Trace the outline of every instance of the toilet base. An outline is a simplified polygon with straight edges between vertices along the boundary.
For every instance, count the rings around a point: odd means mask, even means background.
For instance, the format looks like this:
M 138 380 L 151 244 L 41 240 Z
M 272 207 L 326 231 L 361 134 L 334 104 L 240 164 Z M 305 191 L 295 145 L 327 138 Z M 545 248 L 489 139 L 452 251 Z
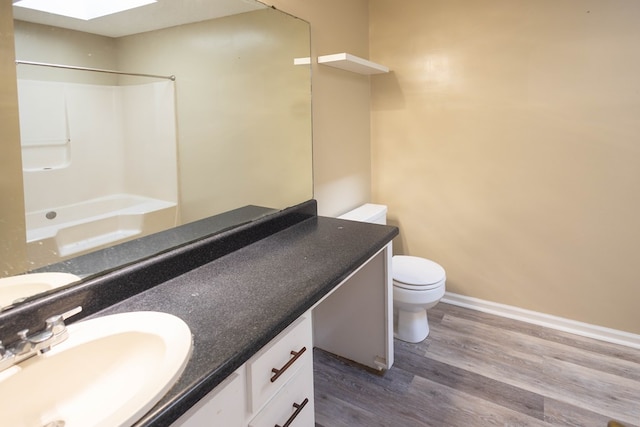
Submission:
M 429 333 L 429 328 L 427 314 L 426 310 L 413 311 L 397 310 L 397 316 L 394 316 L 394 337 L 400 340 L 411 343 L 418 343 L 426 339 Z

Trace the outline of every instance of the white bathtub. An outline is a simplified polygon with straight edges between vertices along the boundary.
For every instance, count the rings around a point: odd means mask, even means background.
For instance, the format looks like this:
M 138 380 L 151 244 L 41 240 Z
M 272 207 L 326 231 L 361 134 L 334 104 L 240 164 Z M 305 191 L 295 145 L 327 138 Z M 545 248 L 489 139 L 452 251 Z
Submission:
M 34 212 L 26 213 L 27 235 L 27 249 L 29 258 L 32 264 L 30 268 L 35 268 L 95 250 L 170 228 L 176 225 L 177 203 L 128 194 L 117 194 L 89 200 L 80 203 Z

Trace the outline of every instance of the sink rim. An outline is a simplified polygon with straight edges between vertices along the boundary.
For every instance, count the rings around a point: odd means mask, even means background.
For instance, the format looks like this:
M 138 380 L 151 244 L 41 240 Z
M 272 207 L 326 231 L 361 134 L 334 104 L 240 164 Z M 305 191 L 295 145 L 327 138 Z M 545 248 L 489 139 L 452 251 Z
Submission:
M 69 338 L 44 354 L 33 357 L 0 373 L 0 389 L 23 372 L 27 382 L 30 375 L 28 369 L 32 366 L 40 370 L 60 363 L 56 358 L 68 356 L 66 363 L 70 363 L 75 356 L 75 352 L 82 352 L 83 344 L 98 342 L 103 339 L 117 340 L 127 334 L 149 334 L 152 340 L 160 340 L 163 347 L 157 358 L 153 357 L 149 362 L 154 368 L 135 370 L 141 375 L 133 378 L 143 384 L 133 398 L 124 399 L 116 404 L 117 408 L 113 408 L 114 404 L 106 406 L 99 419 L 95 421 L 95 426 L 129 425 L 136 422 L 158 403 L 174 385 L 185 369 L 193 349 L 193 338 L 189 327 L 184 321 L 175 315 L 154 311 L 137 311 L 102 316 L 78 322 L 68 326 Z M 84 407 L 78 411 L 67 412 L 59 408 L 68 408 L 75 398 L 73 391 L 55 401 L 53 409 L 47 402 L 40 399 L 24 407 L 22 411 L 38 412 L 38 416 L 50 413 L 60 414 L 58 418 L 68 421 L 70 425 L 74 425 L 75 419 L 87 417 Z M 80 395 L 90 392 L 90 397 L 97 399 L 105 393 L 117 393 L 128 388 L 127 384 L 109 382 L 104 376 L 96 375 L 96 382 L 87 387 L 80 387 Z M 69 371 L 64 368 L 64 373 L 56 372 L 50 377 L 51 382 L 64 379 L 66 375 L 73 375 L 74 366 L 69 366 Z M 8 401 L 0 402 L 0 407 L 9 407 L 12 403 L 25 397 L 19 393 L 13 393 Z M 115 373 L 123 372 L 131 368 L 130 364 L 124 363 L 115 367 Z M 122 350 L 117 347 L 118 356 L 126 355 L 126 349 Z M 45 416 L 45 424 L 54 420 Z M 136 354 L 132 352 L 132 359 L 136 364 Z M 23 412 L 16 410 L 12 412 L 17 416 Z M 7 416 L 11 416 L 12 411 L 8 410 Z M 29 384 L 19 386 L 26 389 Z M 98 384 L 98 391 L 93 387 Z

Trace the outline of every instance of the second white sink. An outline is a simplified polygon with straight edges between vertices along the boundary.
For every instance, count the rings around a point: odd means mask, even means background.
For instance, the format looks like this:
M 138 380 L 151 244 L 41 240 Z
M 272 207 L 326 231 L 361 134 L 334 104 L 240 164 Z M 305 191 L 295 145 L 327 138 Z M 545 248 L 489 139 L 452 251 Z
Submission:
M 133 312 L 107 316 L 73 324 L 68 327 L 69 338 L 46 353 L 38 355 L 0 372 L 0 418 L 2 425 L 33 427 L 57 426 L 74 427 L 103 426 L 107 427 L 131 425 L 154 406 L 164 396 L 184 370 L 192 348 L 191 332 L 185 322 L 175 316 L 157 312 Z
M 77 281 L 81 280 L 81 278 L 69 273 L 64 273 L 53 272 L 49 273 L 33 273 L 1 278 L 0 279 L 0 307 L 10 305 L 16 301 L 39 293 L 58 288 Z

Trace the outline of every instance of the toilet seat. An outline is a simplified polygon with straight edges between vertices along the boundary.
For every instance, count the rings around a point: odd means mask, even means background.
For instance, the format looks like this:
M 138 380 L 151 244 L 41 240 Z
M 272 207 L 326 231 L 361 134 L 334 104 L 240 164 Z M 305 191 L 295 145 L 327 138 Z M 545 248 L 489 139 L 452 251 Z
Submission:
M 446 277 L 444 268 L 435 262 L 427 259 L 413 256 L 397 255 L 392 257 L 392 269 L 394 285 L 395 286 L 409 290 L 424 291 L 437 288 L 444 285 Z
M 398 288 L 406 289 L 406 290 L 422 292 L 432 290 L 444 286 L 445 281 L 443 280 L 435 284 L 429 285 L 413 285 L 400 282 L 394 280 L 393 285 Z

